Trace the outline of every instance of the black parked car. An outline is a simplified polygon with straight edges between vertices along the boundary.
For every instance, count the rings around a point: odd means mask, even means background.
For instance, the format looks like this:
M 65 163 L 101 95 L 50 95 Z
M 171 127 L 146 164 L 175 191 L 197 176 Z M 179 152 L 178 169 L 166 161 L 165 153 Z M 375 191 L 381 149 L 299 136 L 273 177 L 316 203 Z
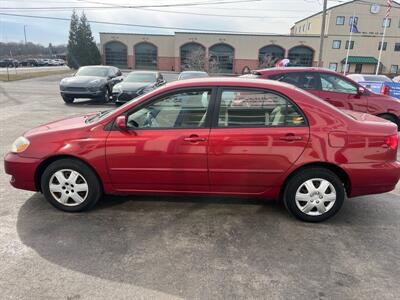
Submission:
M 39 66 L 38 60 L 36 59 L 26 59 L 20 62 L 21 67 L 22 66 Z
M 128 74 L 124 81 L 114 86 L 112 93 L 112 97 L 116 104 L 121 104 L 129 101 L 140 95 L 144 94 L 166 83 L 161 73 L 156 71 L 133 71 Z
M 0 61 L 0 67 L 2 67 L 15 68 L 19 66 L 19 64 L 18 60 L 12 59 L 4 59 Z
M 75 98 L 90 98 L 99 100 L 103 102 L 108 102 L 114 85 L 121 81 L 122 81 L 122 73 L 117 67 L 99 65 L 97 66 L 85 66 L 78 69 L 74 76 L 62 79 L 60 83 L 60 92 L 62 97 L 66 103 L 72 103 Z

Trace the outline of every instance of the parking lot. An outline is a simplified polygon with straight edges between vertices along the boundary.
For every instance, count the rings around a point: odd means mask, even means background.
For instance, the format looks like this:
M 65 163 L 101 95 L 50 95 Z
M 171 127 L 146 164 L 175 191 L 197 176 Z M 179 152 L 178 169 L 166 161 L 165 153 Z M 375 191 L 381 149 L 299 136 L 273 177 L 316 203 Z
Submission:
M 91 212 L 75 214 L 64 213 L 51 207 L 41 194 L 12 189 L 1 165 L 0 188 L 0 289 L 2 298 L 61 299 L 125 298 L 138 299 L 237 299 L 245 298 L 276 299 L 396 299 L 400 293 L 400 185 L 391 193 L 348 199 L 337 216 L 324 223 L 316 224 L 303 223 L 289 216 L 282 204 L 249 199 L 189 197 L 106 197 Z M 57 75 L 20 81 L 0 83 L 0 152 L 2 156 L 8 151 L 13 140 L 29 128 L 66 116 L 110 108 L 113 104 L 101 105 L 92 101 L 82 101 L 66 106 L 59 95 L 58 84 L 63 75 Z M 167 75 L 167 80 L 172 80 L 174 75 Z

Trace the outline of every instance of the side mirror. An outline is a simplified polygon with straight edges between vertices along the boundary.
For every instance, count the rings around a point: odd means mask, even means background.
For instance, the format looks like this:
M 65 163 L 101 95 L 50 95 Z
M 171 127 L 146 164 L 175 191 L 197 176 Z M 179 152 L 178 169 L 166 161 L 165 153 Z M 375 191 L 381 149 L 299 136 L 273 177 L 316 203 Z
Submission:
M 126 120 L 126 116 L 122 115 L 116 118 L 116 125 L 121 131 L 125 131 L 129 128 L 127 128 Z

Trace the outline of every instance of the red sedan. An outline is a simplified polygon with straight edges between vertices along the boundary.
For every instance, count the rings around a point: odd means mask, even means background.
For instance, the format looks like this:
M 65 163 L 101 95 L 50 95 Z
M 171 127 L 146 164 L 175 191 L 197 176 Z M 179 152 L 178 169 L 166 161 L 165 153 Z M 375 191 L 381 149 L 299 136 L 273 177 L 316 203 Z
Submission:
M 385 94 L 377 94 L 365 88 L 351 79 L 336 72 L 320 68 L 292 67 L 290 68 L 275 68 L 253 71 L 251 75 L 244 75 L 247 77 L 252 77 L 276 80 L 292 84 L 313 94 L 339 108 L 377 115 L 396 124 L 400 127 L 400 100 Z
M 291 85 L 274 81 L 231 78 L 209 78 L 175 82 L 159 88 L 128 103 L 118 109 L 60 120 L 28 131 L 16 140 L 11 151 L 5 158 L 5 170 L 11 176 L 11 184 L 17 188 L 42 192 L 50 203 L 61 210 L 73 212 L 89 209 L 98 201 L 102 194 L 187 194 L 252 196 L 267 199 L 282 199 L 290 213 L 305 221 L 322 221 L 337 213 L 346 197 L 387 192 L 393 190 L 400 177 L 400 163 L 396 161 L 398 142 L 397 129 L 394 124 L 368 114 L 344 112 L 308 93 Z

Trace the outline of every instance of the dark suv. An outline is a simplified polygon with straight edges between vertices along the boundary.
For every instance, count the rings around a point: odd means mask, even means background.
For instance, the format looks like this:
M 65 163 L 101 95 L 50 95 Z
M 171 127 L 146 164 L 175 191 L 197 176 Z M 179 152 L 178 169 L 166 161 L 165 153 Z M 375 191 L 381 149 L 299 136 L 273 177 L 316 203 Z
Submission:
M 111 92 L 114 85 L 123 80 L 121 71 L 117 67 L 100 65 L 98 66 L 86 66 L 79 68 L 77 72 L 73 76 L 62 79 L 60 83 L 60 92 L 63 99 L 66 103 L 72 103 L 75 98 L 88 98 L 97 99 L 103 102 L 108 102 L 110 99 Z
M 273 68 L 253 71 L 251 75 L 244 75 L 244 77 L 252 77 L 282 81 L 294 85 L 311 93 L 339 108 L 372 114 L 388 120 L 400 125 L 400 100 L 387 95 L 373 93 L 354 81 L 336 72 L 327 69 L 317 68 L 295 67 L 288 68 Z

